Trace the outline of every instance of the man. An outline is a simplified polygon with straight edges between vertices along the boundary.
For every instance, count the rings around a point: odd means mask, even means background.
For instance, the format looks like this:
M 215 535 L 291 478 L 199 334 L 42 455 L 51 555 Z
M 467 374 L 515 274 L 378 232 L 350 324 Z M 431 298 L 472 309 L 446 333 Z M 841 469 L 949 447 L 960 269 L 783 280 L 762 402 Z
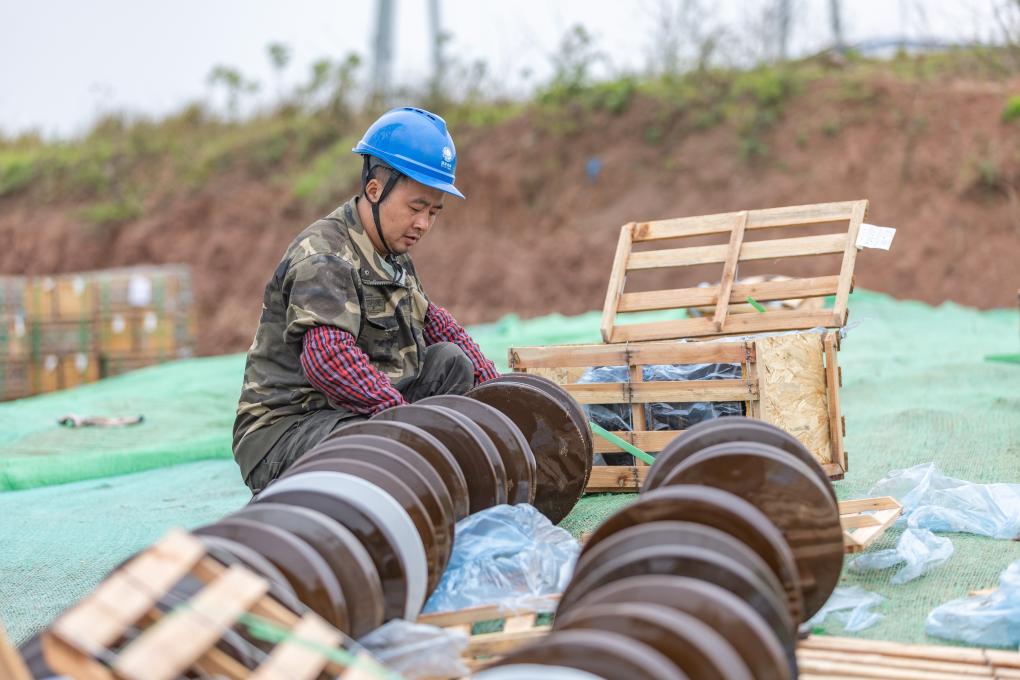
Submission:
M 401 404 L 436 394 L 462 394 L 476 384 L 499 375 L 471 338 L 446 310 L 432 303 L 423 290 L 408 252 L 431 229 L 448 193 L 463 199 L 455 185 L 455 146 L 442 118 L 421 109 L 392 109 L 373 124 L 353 151 L 364 157 L 361 192 L 327 217 L 306 228 L 290 245 L 266 288 L 260 322 L 248 356 L 234 429 L 233 452 L 246 484 L 256 493 L 339 426 Z

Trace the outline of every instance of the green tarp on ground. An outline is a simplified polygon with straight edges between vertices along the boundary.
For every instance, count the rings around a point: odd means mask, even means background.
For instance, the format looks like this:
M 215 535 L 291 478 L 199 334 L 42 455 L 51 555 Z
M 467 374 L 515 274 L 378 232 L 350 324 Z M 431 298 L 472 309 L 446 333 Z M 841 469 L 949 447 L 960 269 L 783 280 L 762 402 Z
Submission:
M 0 616 L 16 640 L 23 639 L 93 587 L 109 569 L 174 526 L 192 527 L 215 519 L 247 502 L 248 494 L 229 455 L 230 433 L 244 359 L 234 355 L 163 365 L 71 391 L 0 405 L 0 489 L 31 489 L 0 494 Z M 1017 351 L 1017 312 L 1002 310 L 984 312 L 949 304 L 936 308 L 860 292 L 851 298 L 854 321 L 840 356 L 845 385 L 841 393 L 846 422 L 850 470 L 845 481 L 835 484 L 840 498 L 859 497 L 889 471 L 933 460 L 949 476 L 976 481 L 1020 482 L 1020 365 L 984 361 L 984 356 Z M 930 608 L 973 589 L 994 586 L 999 572 L 1020 555 L 1019 543 L 952 534 L 957 553 L 937 571 L 905 586 L 890 586 L 888 571 L 862 576 L 844 574 L 843 585 L 859 585 L 890 598 L 879 610 L 886 618 L 862 636 L 903 641 L 924 641 L 923 620 Z M 507 346 L 598 341 L 598 314 L 546 318 L 523 321 L 512 318 L 471 329 L 487 354 L 505 366 Z M 55 425 L 56 418 L 68 412 L 111 415 L 144 414 L 146 424 L 122 430 L 65 430 Z M 562 524 L 576 535 L 591 529 L 632 495 L 586 497 Z M 899 531 L 894 529 L 876 548 L 893 546 Z

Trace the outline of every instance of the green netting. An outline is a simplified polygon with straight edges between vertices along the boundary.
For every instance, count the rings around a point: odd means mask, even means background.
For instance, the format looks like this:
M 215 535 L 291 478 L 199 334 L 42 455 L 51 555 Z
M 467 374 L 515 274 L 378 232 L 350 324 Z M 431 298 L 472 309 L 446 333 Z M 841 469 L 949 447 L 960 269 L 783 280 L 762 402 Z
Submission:
M 230 432 L 243 363 L 240 354 L 164 365 L 66 392 L 0 405 L 0 488 L 25 488 L 81 479 L 85 481 L 0 494 L 0 575 L 0 614 L 15 640 L 22 640 L 92 588 L 109 569 L 174 526 L 192 527 L 215 519 L 245 503 L 249 497 L 229 454 Z M 852 297 L 853 319 L 864 322 L 851 330 L 840 355 L 846 385 L 841 393 L 846 420 L 850 470 L 846 480 L 836 484 L 840 498 L 858 497 L 889 470 L 934 460 L 947 475 L 975 481 L 1020 482 L 1020 365 L 984 361 L 984 356 L 1017 351 L 1017 314 L 1013 311 L 982 312 L 953 305 L 936 308 L 861 292 Z M 843 577 L 844 585 L 858 584 L 891 598 L 880 610 L 887 618 L 863 636 L 904 641 L 924 641 L 923 618 L 932 607 L 972 589 L 993 586 L 1000 571 L 1020 554 L 1018 543 L 952 534 L 957 553 L 938 570 L 908 585 L 889 586 L 889 573 Z M 504 366 L 507 346 L 598 341 L 598 314 L 566 318 L 557 316 L 525 321 L 513 318 L 471 329 L 487 354 Z M 576 535 L 593 530 L 610 512 L 633 499 L 625 494 L 585 497 L 562 525 Z M 66 412 L 113 415 L 145 414 L 146 424 L 122 430 L 64 430 L 54 420 Z M 892 531 L 876 548 L 893 546 L 899 532 Z M 219 459 L 173 466 L 204 458 Z

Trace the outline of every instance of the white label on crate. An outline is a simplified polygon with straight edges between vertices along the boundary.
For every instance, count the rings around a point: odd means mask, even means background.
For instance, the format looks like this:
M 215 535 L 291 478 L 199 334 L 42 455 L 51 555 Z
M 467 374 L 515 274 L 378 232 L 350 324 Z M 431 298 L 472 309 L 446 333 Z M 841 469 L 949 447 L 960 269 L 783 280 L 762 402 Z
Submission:
M 121 333 L 125 330 L 126 326 L 125 320 L 123 316 L 119 314 L 115 314 L 111 319 L 111 328 L 113 333 L 117 334 Z
M 153 312 L 148 312 L 144 315 L 143 322 L 143 327 L 146 333 L 150 333 L 156 330 L 158 323 L 158 316 Z
M 79 276 L 75 276 L 72 281 L 72 287 L 75 295 L 80 296 L 84 293 L 85 287 L 85 282 L 83 278 Z
M 75 367 L 79 374 L 84 374 L 88 367 L 88 356 L 84 353 L 77 353 L 75 356 Z
M 889 250 L 896 232 L 895 228 L 877 226 L 863 222 L 860 227 L 855 246 L 859 249 L 866 248 L 871 248 Z
M 51 292 L 56 286 L 55 280 L 49 277 L 45 277 L 42 281 L 42 287 L 45 292 Z
M 20 314 L 15 315 L 14 322 L 14 332 L 17 337 L 23 337 L 26 332 L 25 320 L 24 315 L 19 313 Z
M 129 279 L 128 292 L 128 301 L 131 306 L 142 307 L 149 305 L 152 299 L 152 284 L 148 277 L 140 275 L 134 275 Z
M 58 357 L 54 355 L 47 355 L 44 360 L 44 367 L 46 371 L 51 372 L 57 369 L 58 363 Z

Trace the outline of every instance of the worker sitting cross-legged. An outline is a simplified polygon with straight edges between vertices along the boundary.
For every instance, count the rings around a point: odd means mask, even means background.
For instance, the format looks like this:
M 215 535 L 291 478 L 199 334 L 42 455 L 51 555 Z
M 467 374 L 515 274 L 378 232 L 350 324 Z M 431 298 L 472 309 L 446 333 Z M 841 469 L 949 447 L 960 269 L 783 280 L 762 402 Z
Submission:
M 464 198 L 455 185 L 456 150 L 443 120 L 429 111 L 403 107 L 384 114 L 370 127 L 353 151 L 363 156 L 361 193 L 301 232 L 291 243 L 266 288 L 259 327 L 249 350 L 233 435 L 233 452 L 246 484 L 256 493 L 338 427 L 389 408 L 436 394 L 462 394 L 476 384 L 498 376 L 494 366 L 450 313 L 427 298 L 408 251 L 431 230 L 447 194 Z

